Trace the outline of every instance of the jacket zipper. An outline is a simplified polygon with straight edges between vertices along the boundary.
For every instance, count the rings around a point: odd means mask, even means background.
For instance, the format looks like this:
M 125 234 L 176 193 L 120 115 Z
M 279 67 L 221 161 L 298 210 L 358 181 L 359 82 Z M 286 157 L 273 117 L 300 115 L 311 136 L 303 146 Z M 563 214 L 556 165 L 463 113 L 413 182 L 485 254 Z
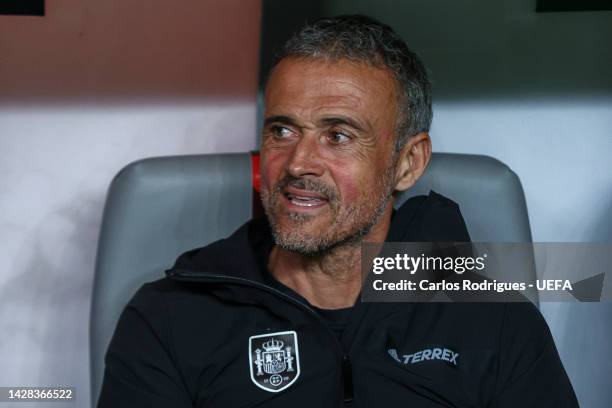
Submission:
M 181 270 L 171 269 L 166 271 L 167 276 L 178 281 L 187 281 L 225 283 L 236 284 L 248 286 L 268 292 L 284 300 L 297 306 L 312 316 L 322 326 L 332 339 L 341 358 L 340 362 L 343 384 L 343 400 L 345 404 L 353 401 L 354 394 L 352 376 L 352 368 L 349 355 L 345 353 L 339 341 L 323 319 L 312 308 L 296 299 L 272 287 L 252 280 L 225 275 L 211 274 L 205 274 L 188 270 Z

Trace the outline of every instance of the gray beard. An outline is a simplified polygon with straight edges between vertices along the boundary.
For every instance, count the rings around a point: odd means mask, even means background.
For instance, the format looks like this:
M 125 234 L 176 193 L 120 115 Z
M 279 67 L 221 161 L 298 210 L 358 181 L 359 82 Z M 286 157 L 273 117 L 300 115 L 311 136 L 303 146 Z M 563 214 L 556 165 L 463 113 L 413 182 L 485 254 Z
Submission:
M 322 257 L 330 253 L 335 249 L 342 247 L 351 246 L 359 244 L 362 240 L 380 220 L 381 217 L 391 196 L 388 196 L 384 201 L 379 204 L 372 218 L 352 233 L 340 238 L 336 239 L 321 235 L 316 238 L 306 239 L 295 236 L 287 236 L 290 234 L 281 234 L 272 219 L 268 216 L 270 223 L 273 237 L 276 245 L 285 250 L 297 253 L 303 256 L 317 258 Z M 314 217 L 303 214 L 291 213 L 289 216 L 292 220 L 303 223 Z
M 379 195 L 371 198 L 378 202 L 368 222 L 357 225 L 356 229 L 345 234 L 321 234 L 315 237 L 306 237 L 299 233 L 282 233 L 277 226 L 274 206 L 273 195 L 268 191 L 262 190 L 262 199 L 265 211 L 270 224 L 273 237 L 276 245 L 283 249 L 308 257 L 321 257 L 327 255 L 337 248 L 358 245 L 363 239 L 380 220 L 392 196 L 393 189 L 392 184 L 395 165 L 391 165 L 385 172 L 382 177 L 383 188 Z M 336 219 L 329 229 L 333 229 L 339 224 L 344 224 L 348 222 L 355 226 L 360 220 L 355 219 L 363 210 L 356 207 L 351 207 L 341 220 Z M 306 183 L 309 189 L 321 192 L 325 191 L 333 199 L 328 200 L 331 208 L 338 207 L 336 194 L 323 187 L 319 187 L 316 181 L 311 181 Z M 296 223 L 296 231 L 302 225 L 312 220 L 315 216 L 301 213 L 288 213 L 289 218 Z M 274 189 L 276 196 L 282 194 L 282 190 L 289 182 L 282 179 Z

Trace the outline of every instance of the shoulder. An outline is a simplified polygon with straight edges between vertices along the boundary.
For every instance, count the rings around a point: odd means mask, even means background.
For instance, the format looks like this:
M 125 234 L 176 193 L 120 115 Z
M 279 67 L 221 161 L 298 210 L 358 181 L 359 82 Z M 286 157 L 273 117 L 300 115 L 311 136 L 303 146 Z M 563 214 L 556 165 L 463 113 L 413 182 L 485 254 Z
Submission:
M 498 339 L 499 349 L 502 354 L 511 347 L 525 351 L 526 347 L 536 353 L 544 348 L 545 344 L 552 339 L 547 323 L 538 308 L 524 297 L 525 301 L 503 302 L 452 303 L 451 308 L 462 304 L 467 306 L 464 310 L 471 316 L 463 316 L 475 321 L 476 326 L 480 326 L 481 331 L 487 330 Z M 488 327 L 481 327 L 485 322 Z
M 411 197 L 403 203 L 394 216 L 388 241 L 436 242 L 470 242 L 470 237 L 458 204 L 446 197 L 431 190 L 428 195 Z
M 183 345 L 188 336 L 184 334 L 190 332 L 194 326 L 201 327 L 209 327 L 222 316 L 227 316 L 230 312 L 211 296 L 206 295 L 206 288 L 201 285 L 195 285 L 177 281 L 167 278 L 157 280 L 143 284 L 135 293 L 123 310 L 117 324 L 115 335 L 116 341 L 127 342 L 137 342 L 153 344 L 159 342 L 166 348 L 173 349 L 178 356 L 177 345 Z
M 143 284 L 135 293 L 125 307 L 126 311 L 130 310 L 138 314 L 147 321 L 154 322 L 159 322 L 168 318 L 170 314 L 174 314 L 175 309 L 185 306 L 187 307 L 197 301 L 201 301 L 206 298 L 198 294 L 199 290 L 197 286 L 187 284 L 175 281 L 166 277 L 150 282 Z
M 536 306 L 529 302 L 516 302 L 505 304 L 504 312 L 500 337 L 500 342 L 501 352 L 505 354 L 511 359 L 519 359 L 525 361 L 535 359 L 548 347 L 554 344 L 550 330 L 543 316 Z

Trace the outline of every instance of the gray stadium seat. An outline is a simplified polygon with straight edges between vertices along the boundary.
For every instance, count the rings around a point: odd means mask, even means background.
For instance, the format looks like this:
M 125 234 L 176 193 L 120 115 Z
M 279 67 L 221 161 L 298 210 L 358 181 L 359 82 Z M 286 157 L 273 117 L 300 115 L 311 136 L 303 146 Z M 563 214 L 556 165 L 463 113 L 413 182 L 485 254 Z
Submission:
M 109 190 L 99 240 L 92 301 L 90 333 L 91 394 L 94 406 L 100 391 L 104 368 L 104 356 L 121 310 L 136 290 L 145 282 L 159 279 L 180 253 L 201 246 L 228 235 L 251 217 L 253 196 L 250 153 L 151 158 L 133 163 L 124 168 L 113 180 Z M 523 191 L 518 177 L 505 164 L 486 156 L 434 153 L 428 170 L 414 187 L 399 197 L 397 206 L 413 195 L 426 194 L 432 189 L 459 203 L 473 242 L 531 242 L 531 235 Z

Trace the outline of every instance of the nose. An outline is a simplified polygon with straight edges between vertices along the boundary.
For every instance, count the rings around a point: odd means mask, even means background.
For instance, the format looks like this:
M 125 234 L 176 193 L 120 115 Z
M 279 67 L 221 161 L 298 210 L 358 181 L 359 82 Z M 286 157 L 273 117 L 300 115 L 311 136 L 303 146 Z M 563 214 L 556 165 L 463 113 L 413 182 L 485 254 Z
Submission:
M 319 177 L 323 175 L 324 171 L 323 163 L 320 155 L 318 143 L 314 135 L 303 135 L 299 141 L 295 144 L 293 146 L 286 168 L 288 173 L 296 178 L 306 176 L 312 176 Z

